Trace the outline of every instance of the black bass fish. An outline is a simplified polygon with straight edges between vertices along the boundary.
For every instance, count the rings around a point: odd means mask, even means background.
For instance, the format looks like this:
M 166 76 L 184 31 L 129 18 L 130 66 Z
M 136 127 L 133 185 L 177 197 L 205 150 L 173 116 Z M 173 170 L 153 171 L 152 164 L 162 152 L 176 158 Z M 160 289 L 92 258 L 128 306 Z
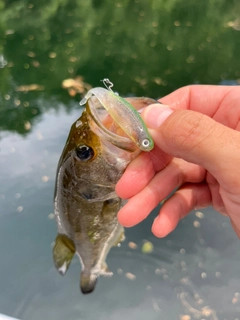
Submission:
M 122 205 L 122 200 L 115 194 L 115 186 L 122 175 L 127 165 L 141 150 L 138 141 L 147 139 L 147 148 L 149 152 L 154 145 L 145 125 L 135 109 L 143 107 L 157 101 L 147 98 L 129 98 L 130 103 L 116 95 L 112 91 L 101 88 L 96 88 L 87 94 L 84 102 L 86 106 L 80 118 L 73 123 L 67 141 L 60 158 L 57 170 L 54 203 L 58 232 L 53 250 L 54 263 L 60 274 L 65 274 L 75 253 L 78 255 L 82 266 L 80 278 L 80 289 L 85 294 L 93 291 L 99 275 L 112 275 L 105 261 L 109 250 L 124 239 L 124 230 L 117 220 L 117 214 Z M 124 126 L 119 125 L 119 117 L 114 121 L 112 115 L 117 107 L 123 111 L 126 122 L 135 129 L 130 138 Z M 99 89 L 101 89 L 101 99 L 99 99 Z M 111 103 L 111 109 L 105 107 Z M 134 117 L 132 112 L 134 108 Z

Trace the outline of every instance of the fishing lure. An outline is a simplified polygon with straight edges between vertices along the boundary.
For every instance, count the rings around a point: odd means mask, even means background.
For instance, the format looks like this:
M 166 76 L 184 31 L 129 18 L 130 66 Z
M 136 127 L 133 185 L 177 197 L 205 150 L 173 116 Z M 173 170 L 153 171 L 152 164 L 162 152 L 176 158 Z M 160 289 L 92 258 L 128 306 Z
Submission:
M 113 83 L 108 79 L 106 78 L 102 80 L 107 89 L 101 87 L 97 87 L 89 90 L 85 96 L 80 102 L 80 105 L 84 105 L 92 96 L 95 96 L 110 115 L 113 119 L 132 141 L 138 146 L 140 150 L 148 152 L 153 149 L 154 145 L 153 139 L 151 137 L 145 124 L 137 110 L 127 101 L 112 91 Z

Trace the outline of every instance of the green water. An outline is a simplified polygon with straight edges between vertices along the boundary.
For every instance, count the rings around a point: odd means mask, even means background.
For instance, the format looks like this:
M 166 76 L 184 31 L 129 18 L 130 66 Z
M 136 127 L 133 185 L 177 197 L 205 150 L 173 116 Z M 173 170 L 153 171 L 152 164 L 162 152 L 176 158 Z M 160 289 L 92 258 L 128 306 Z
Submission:
M 115 275 L 110 279 L 100 278 L 95 292 L 87 297 L 81 295 L 78 287 L 80 268 L 77 258 L 64 278 L 58 274 L 52 263 L 51 246 L 56 234 L 55 222 L 51 219 L 53 194 L 56 166 L 70 127 L 81 111 L 79 105 L 80 95 L 70 96 L 67 90 L 62 88 L 62 80 L 83 76 L 84 81 L 92 86 L 101 86 L 100 80 L 107 77 L 114 83 L 114 89 L 122 95 L 142 95 L 158 98 L 182 86 L 195 83 L 220 84 L 238 84 L 240 77 L 240 2 L 231 0 L 186 1 L 182 0 L 141 0 L 129 1 L 91 0 L 73 1 L 64 0 L 32 1 L 0 1 L 0 213 L 0 312 L 25 320 L 106 319 L 154 319 L 173 320 L 188 316 L 192 319 L 235 320 L 240 318 L 239 276 L 240 272 L 239 242 L 232 230 L 228 220 L 209 208 L 203 211 L 203 220 L 193 213 L 179 224 L 178 228 L 165 239 L 155 239 L 149 230 L 156 212 L 140 225 L 126 231 L 126 240 L 120 248 L 114 248 L 109 255 L 108 263 Z M 140 252 L 145 238 L 154 244 L 154 250 L 149 256 Z M 22 91 L 21 86 L 37 84 L 38 91 Z M 129 241 L 135 242 L 139 247 L 135 250 L 128 248 Z M 136 280 L 127 279 L 126 272 L 136 275 Z

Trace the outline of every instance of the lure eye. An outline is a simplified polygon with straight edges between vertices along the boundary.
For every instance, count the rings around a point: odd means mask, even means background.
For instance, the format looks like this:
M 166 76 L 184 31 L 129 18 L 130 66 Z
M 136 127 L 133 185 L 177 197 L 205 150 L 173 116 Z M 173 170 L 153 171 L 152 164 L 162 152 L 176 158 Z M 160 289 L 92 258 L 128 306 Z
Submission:
M 142 147 L 147 148 L 150 146 L 150 141 L 148 139 L 144 139 L 142 142 Z
M 90 147 L 86 145 L 81 145 L 76 148 L 76 154 L 78 158 L 82 161 L 87 161 L 93 158 L 94 154 L 94 150 Z

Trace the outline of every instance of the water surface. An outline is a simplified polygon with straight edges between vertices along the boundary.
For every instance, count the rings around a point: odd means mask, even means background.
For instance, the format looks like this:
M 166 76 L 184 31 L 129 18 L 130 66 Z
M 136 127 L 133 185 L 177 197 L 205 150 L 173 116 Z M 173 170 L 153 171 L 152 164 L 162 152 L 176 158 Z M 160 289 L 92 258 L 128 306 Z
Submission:
M 100 79 L 108 77 L 114 82 L 116 90 L 123 95 L 143 95 L 155 98 L 160 97 L 183 85 L 198 83 L 221 84 L 238 84 L 240 76 L 240 52 L 238 12 L 240 2 L 227 0 L 202 2 L 192 1 L 116 1 L 44 1 L 34 4 L 28 1 L 0 1 L 0 134 L 0 297 L 0 312 L 24 320 L 53 319 L 144 319 L 185 320 L 194 319 L 233 320 L 240 319 L 240 267 L 239 242 L 227 218 L 221 216 L 211 208 L 199 212 L 193 212 L 181 222 L 175 231 L 164 239 L 157 239 L 150 232 L 151 224 L 158 211 L 153 212 L 149 218 L 139 225 L 126 231 L 126 239 L 120 248 L 113 248 L 108 257 L 108 265 L 115 275 L 111 278 L 100 278 L 94 293 L 84 297 L 79 290 L 80 265 L 76 257 L 65 277 L 61 277 L 53 266 L 51 250 L 56 233 L 55 221 L 51 219 L 53 210 L 52 202 L 56 167 L 71 124 L 79 117 L 81 110 L 78 104 L 81 95 L 72 96 L 60 86 L 64 79 L 84 76 L 84 81 L 93 86 L 100 86 Z M 145 240 L 154 243 L 153 253 L 143 254 L 141 248 Z M 37 91 L 26 91 L 21 86 L 36 84 Z M 136 249 L 129 248 L 129 241 L 137 245 Z

